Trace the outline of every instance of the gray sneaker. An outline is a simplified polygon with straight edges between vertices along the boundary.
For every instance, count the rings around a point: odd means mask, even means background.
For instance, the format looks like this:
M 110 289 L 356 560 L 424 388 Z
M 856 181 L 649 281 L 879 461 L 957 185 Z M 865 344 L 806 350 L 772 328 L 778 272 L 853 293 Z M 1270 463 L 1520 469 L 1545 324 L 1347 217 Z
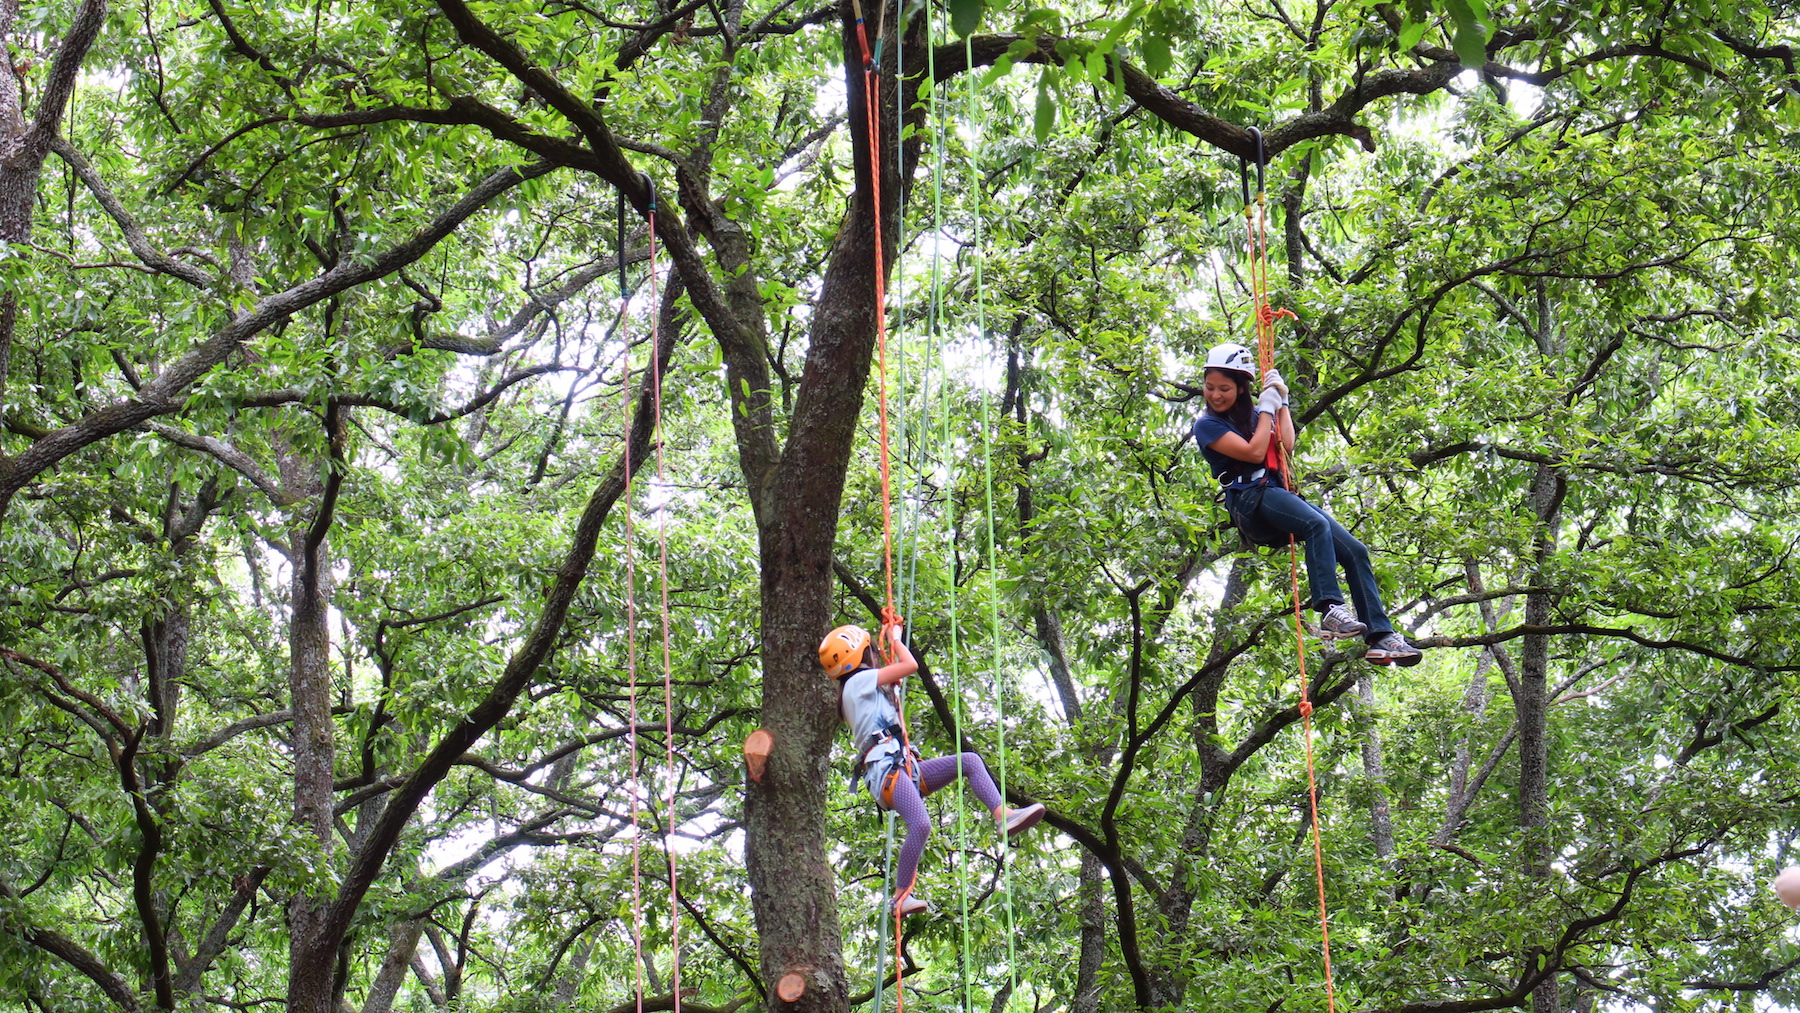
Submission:
M 929 902 L 909 893 L 897 899 L 894 905 L 895 912 L 901 917 L 908 917 L 915 914 L 924 914 L 929 915 L 933 909 Z
M 1315 624 L 1315 631 L 1318 636 L 1327 641 L 1350 638 L 1364 634 L 1367 629 L 1366 625 L 1358 619 L 1347 605 L 1340 602 L 1331 604 L 1324 613 L 1320 615 Z
M 1396 665 L 1408 667 L 1418 664 L 1423 658 L 1419 649 L 1411 645 L 1398 633 L 1388 632 L 1367 647 L 1363 660 L 1380 665 Z

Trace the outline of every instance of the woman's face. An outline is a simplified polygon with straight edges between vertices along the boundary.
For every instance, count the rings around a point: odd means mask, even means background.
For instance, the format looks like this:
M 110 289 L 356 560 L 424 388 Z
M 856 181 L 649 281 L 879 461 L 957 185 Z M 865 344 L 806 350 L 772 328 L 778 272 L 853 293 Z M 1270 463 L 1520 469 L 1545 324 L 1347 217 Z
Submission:
M 1238 381 L 1232 374 L 1223 370 L 1213 369 L 1206 372 L 1203 385 L 1203 397 L 1208 406 L 1216 412 L 1227 413 L 1234 405 L 1238 396 Z

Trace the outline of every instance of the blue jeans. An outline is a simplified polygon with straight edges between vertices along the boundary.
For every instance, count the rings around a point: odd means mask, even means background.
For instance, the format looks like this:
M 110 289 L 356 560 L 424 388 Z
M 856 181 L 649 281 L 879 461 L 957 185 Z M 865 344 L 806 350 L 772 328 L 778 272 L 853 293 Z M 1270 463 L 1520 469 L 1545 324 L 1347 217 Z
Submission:
M 1260 513 L 1262 519 L 1277 530 L 1294 536 L 1305 543 L 1304 551 L 1311 602 L 1315 608 L 1344 599 L 1336 574 L 1337 567 L 1341 562 L 1349 583 L 1351 599 L 1359 619 L 1367 625 L 1369 635 L 1392 632 L 1393 628 L 1382 602 L 1367 548 L 1338 522 L 1323 511 L 1294 494 L 1278 487 L 1269 487 L 1263 496 Z

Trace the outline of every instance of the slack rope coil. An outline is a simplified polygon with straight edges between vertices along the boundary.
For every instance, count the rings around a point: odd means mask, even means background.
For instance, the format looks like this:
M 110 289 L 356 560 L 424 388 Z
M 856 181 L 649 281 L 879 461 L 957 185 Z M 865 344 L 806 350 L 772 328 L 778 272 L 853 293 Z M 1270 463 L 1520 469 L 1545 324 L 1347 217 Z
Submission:
M 1311 831 L 1322 947 L 1322 957 L 1328 1013 L 1335 1013 L 1335 991 L 1331 959 L 1328 908 L 1325 887 L 1311 716 L 1312 712 L 1299 579 L 1297 540 L 1289 534 L 1290 578 L 1298 672 L 1298 709 L 1303 721 L 1303 739 L 1308 782 Z M 1273 308 L 1268 304 L 1265 170 L 1266 160 L 1261 132 L 1253 127 L 1248 129 L 1254 141 L 1257 183 L 1254 204 L 1250 197 L 1247 169 L 1240 163 L 1241 182 L 1244 192 L 1250 276 L 1254 306 L 1253 321 L 1257 338 L 1259 370 L 1265 372 L 1274 366 L 1274 321 L 1280 317 L 1296 318 L 1290 310 Z M 1293 490 L 1294 482 L 1277 421 L 1273 426 L 1265 466 L 1283 476 L 1287 488 Z

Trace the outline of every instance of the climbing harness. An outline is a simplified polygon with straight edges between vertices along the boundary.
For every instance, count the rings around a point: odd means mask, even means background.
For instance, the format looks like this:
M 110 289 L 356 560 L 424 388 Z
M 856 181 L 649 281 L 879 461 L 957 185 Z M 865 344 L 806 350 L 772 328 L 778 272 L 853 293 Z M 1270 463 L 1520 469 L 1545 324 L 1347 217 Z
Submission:
M 1298 709 L 1303 721 L 1303 739 L 1308 779 L 1310 815 L 1328 1013 L 1335 1013 L 1335 992 L 1331 960 L 1328 910 L 1325 888 L 1311 715 L 1313 710 L 1309 697 L 1309 679 L 1306 666 L 1305 634 L 1299 580 L 1299 561 L 1296 541 L 1291 534 L 1286 537 L 1290 553 L 1290 577 L 1298 668 Z M 1267 162 L 1262 135 L 1257 128 L 1249 128 L 1255 151 L 1256 189 L 1254 205 L 1250 198 L 1248 166 L 1240 159 L 1240 180 L 1244 198 L 1259 371 L 1266 373 L 1274 364 L 1274 322 L 1281 317 L 1297 319 L 1289 309 L 1272 309 L 1268 303 L 1265 170 Z M 1290 465 L 1277 431 L 1272 433 L 1264 470 L 1278 477 L 1290 491 L 1294 486 Z

